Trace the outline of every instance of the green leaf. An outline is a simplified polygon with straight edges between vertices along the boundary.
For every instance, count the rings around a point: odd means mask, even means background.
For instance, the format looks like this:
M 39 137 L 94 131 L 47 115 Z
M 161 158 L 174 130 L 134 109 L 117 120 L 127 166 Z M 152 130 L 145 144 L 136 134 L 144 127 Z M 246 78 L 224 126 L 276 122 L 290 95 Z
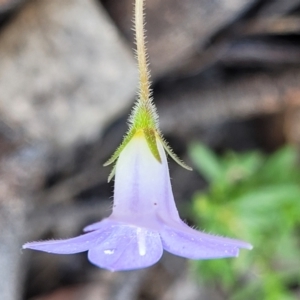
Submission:
M 245 210 L 255 210 L 257 213 L 262 212 L 266 213 L 271 210 L 282 208 L 285 204 L 290 203 L 296 207 L 300 207 L 300 186 L 296 184 L 281 184 L 283 185 L 264 186 L 259 189 L 251 191 L 241 196 L 234 201 L 241 207 Z
M 260 174 L 259 174 L 262 179 L 267 181 L 276 183 L 277 182 L 281 182 L 295 180 L 293 179 L 299 180 L 299 171 L 297 169 L 297 151 L 295 147 L 287 146 L 280 149 L 270 156 L 267 160 Z M 295 174 L 296 171 L 298 174 Z
M 222 178 L 223 172 L 223 170 L 221 162 L 215 154 L 207 147 L 203 144 L 197 143 L 190 145 L 189 152 L 190 156 L 197 170 L 204 176 L 207 181 L 211 182 L 215 182 Z

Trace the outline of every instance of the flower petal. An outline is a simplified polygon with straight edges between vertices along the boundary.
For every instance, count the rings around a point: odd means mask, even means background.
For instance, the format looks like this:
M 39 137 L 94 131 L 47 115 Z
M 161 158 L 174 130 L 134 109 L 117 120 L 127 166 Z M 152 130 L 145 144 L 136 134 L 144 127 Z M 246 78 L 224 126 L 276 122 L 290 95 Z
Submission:
M 179 220 L 178 212 L 174 200 L 172 192 L 169 173 L 167 160 L 165 152 L 160 140 L 156 140 L 161 162 L 156 159 L 152 153 L 143 134 L 140 134 L 133 137 L 131 141 L 126 146 L 120 155 L 116 165 L 116 172 L 114 196 L 113 216 L 117 219 L 128 222 L 126 216 L 129 216 L 133 222 L 141 220 L 143 215 L 153 217 L 159 211 L 173 219 Z
M 133 226 L 120 225 L 120 226 L 114 228 L 114 230 L 108 239 L 107 239 L 102 243 L 90 249 L 88 256 L 89 260 L 94 264 L 100 267 L 114 271 L 129 270 L 142 268 L 150 266 L 157 262 L 160 258 L 162 256 L 163 250 L 160 237 L 158 233 L 144 228 Z
M 85 232 L 88 232 L 98 230 L 104 230 L 109 228 L 113 229 L 114 226 L 119 226 L 120 224 L 121 223 L 116 221 L 109 219 L 111 218 L 105 218 L 100 221 L 95 223 L 90 224 L 83 228 L 84 233 Z
M 37 242 L 30 242 L 23 245 L 22 249 L 30 249 L 42 251 L 50 253 L 61 254 L 70 254 L 82 252 L 86 251 L 104 241 L 111 233 L 111 227 L 106 230 L 101 230 L 95 231 L 76 237 L 68 239 L 60 240 L 53 240 Z
M 192 259 L 207 259 L 231 257 L 237 257 L 239 253 L 239 248 L 252 249 L 252 246 L 244 242 L 237 240 L 215 236 L 213 235 L 203 233 L 193 229 L 182 223 L 173 228 L 166 226 L 161 232 L 162 243 L 165 250 L 176 255 Z

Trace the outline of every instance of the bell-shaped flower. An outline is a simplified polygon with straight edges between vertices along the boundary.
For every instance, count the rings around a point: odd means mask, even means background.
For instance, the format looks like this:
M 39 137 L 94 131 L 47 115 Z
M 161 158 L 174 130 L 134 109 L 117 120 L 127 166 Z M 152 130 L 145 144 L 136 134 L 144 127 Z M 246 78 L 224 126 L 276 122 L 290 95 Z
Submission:
M 27 243 L 22 247 L 31 249 L 60 254 L 69 254 L 88 251 L 88 259 L 94 264 L 100 267 L 115 271 L 136 269 L 150 266 L 157 262 L 162 255 L 163 249 L 176 255 L 192 259 L 207 259 L 231 257 L 237 257 L 240 248 L 252 249 L 251 245 L 241 241 L 207 234 L 193 229 L 186 225 L 180 218 L 173 198 L 167 161 L 163 144 L 159 137 L 156 138 L 157 146 L 161 162 L 156 159 L 150 149 L 143 132 L 138 130 L 120 154 L 116 164 L 113 212 L 109 217 L 100 222 L 88 226 L 83 230 L 88 232 L 78 237 L 62 240 L 57 240 Z

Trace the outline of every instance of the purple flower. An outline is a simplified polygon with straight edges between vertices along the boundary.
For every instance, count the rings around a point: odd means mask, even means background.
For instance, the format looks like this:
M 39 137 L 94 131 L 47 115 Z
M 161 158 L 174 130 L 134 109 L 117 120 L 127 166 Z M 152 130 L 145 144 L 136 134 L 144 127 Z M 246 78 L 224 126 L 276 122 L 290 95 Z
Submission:
M 121 152 L 116 164 L 113 212 L 109 217 L 97 223 L 88 226 L 84 229 L 86 233 L 77 237 L 63 240 L 56 240 L 26 243 L 22 248 L 36 250 L 59 254 L 70 254 L 88 251 L 88 259 L 96 266 L 114 271 L 137 269 L 147 267 L 156 263 L 162 255 L 163 249 L 176 255 L 192 259 L 207 259 L 231 257 L 238 256 L 240 248 L 252 249 L 251 245 L 242 241 L 206 234 L 188 227 L 180 218 L 173 197 L 166 155 L 161 139 L 157 136 L 156 141 L 161 163 L 157 160 L 151 151 L 145 137 L 144 133 L 139 131 L 134 135 Z

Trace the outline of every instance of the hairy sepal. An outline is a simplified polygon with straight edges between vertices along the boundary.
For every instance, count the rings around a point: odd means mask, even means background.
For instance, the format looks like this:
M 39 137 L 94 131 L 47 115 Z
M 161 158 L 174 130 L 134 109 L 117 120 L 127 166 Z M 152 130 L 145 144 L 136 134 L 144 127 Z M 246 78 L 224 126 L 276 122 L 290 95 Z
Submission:
M 144 135 L 148 146 L 150 150 L 153 155 L 157 160 L 160 164 L 162 161 L 159 152 L 157 144 L 156 132 L 155 130 L 150 128 L 147 128 L 143 130 Z

